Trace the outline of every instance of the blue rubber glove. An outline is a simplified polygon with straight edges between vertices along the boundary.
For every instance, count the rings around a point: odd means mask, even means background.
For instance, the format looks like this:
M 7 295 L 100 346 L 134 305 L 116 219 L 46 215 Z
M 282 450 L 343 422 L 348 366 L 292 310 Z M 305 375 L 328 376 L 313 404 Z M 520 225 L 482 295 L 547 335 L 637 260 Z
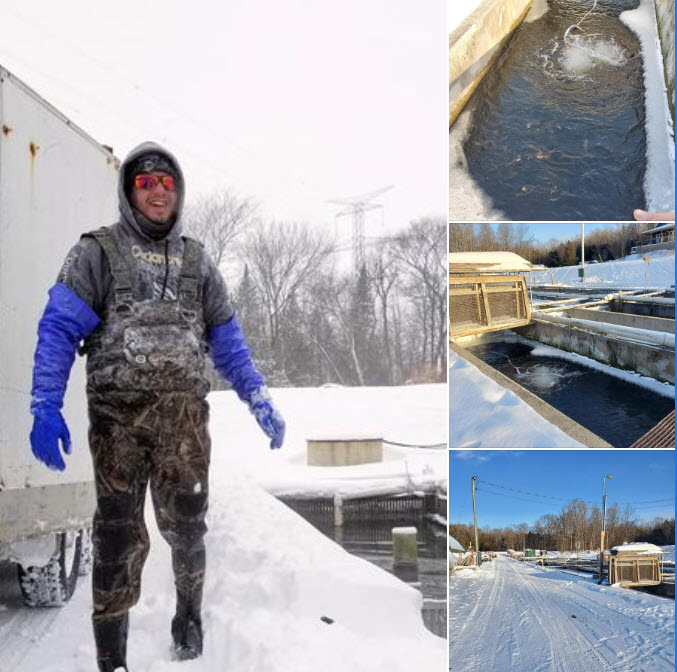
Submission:
M 210 327 L 208 331 L 207 338 L 210 348 L 210 353 L 215 366 L 220 375 L 231 384 L 241 400 L 251 406 L 252 395 L 256 393 L 265 383 L 264 378 L 256 368 L 253 361 L 243 333 L 236 316 L 234 314 L 228 322 Z
M 250 410 L 255 417 L 259 425 L 265 434 L 271 439 L 270 446 L 271 449 L 279 449 L 282 445 L 284 440 L 286 427 L 285 422 L 275 407 L 269 392 L 265 385 L 252 395 L 250 406 Z
M 227 323 L 212 326 L 209 330 L 207 337 L 210 347 L 210 352 L 216 368 L 223 378 L 230 382 L 241 400 L 246 403 L 263 431 L 271 440 L 270 449 L 281 448 L 285 433 L 285 422 L 275 408 L 262 376 L 255 366 L 245 341 L 243 333 L 235 314 Z
M 38 326 L 38 340 L 34 358 L 31 412 L 34 417 L 34 424 L 30 436 L 31 448 L 37 459 L 45 463 L 49 468 L 62 470 L 66 467 L 59 449 L 59 439 L 65 453 L 69 454 L 71 448 L 69 431 L 60 411 L 62 407 L 68 380 L 79 342 L 91 334 L 100 325 L 100 319 L 78 295 L 63 283 L 57 283 L 49 291 L 49 299 Z
M 59 449 L 59 439 L 61 442 L 61 446 L 66 455 L 71 453 L 71 442 L 69 430 L 59 410 L 49 406 L 43 406 L 34 410 L 34 422 L 30 437 L 32 451 L 35 457 L 51 469 L 63 471 L 66 466 Z

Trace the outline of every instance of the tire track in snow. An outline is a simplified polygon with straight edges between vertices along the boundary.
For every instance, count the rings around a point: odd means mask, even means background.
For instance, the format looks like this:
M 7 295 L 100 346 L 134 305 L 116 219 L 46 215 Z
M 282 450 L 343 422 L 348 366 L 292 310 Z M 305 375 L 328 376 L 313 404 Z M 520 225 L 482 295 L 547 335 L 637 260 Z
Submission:
M 490 575 L 482 577 L 483 568 L 473 578 L 459 579 L 450 595 L 454 597 L 457 615 L 463 612 L 463 600 L 471 591 L 474 603 L 458 631 L 450 619 L 450 670 L 461 672 L 639 672 L 645 670 L 665 672 L 674 670 L 674 639 L 672 627 L 674 612 L 670 613 L 670 603 L 659 598 L 645 598 L 619 592 L 614 588 L 592 586 L 585 580 L 564 580 L 555 575 L 547 576 L 545 570 L 500 557 L 491 563 Z M 469 581 L 468 592 L 464 590 L 464 581 Z
M 655 643 L 637 632 L 638 627 L 645 625 L 655 628 L 661 628 L 664 624 L 664 616 L 653 616 L 656 611 L 661 612 L 660 606 L 645 606 L 641 594 L 633 591 L 625 592 L 615 592 L 627 590 L 608 586 L 598 587 L 587 582 L 583 583 L 576 581 L 561 581 L 563 587 L 549 593 L 550 598 L 557 595 L 570 601 L 573 611 L 585 610 L 590 620 L 586 621 L 591 637 L 588 638 L 594 649 L 606 649 L 614 663 L 613 672 L 637 672 L 642 661 L 654 659 L 654 670 L 657 663 L 656 655 L 668 666 L 664 668 L 671 672 L 674 668 L 674 660 L 662 655 L 666 642 L 657 634 Z M 624 607 L 613 606 L 611 602 L 620 599 L 629 601 L 630 606 Z M 670 605 L 669 601 L 664 603 L 659 601 L 658 605 Z M 610 643 L 617 644 L 622 648 L 612 647 Z M 653 622 L 646 623 L 651 615 Z M 558 570 L 540 570 L 545 572 Z
M 552 654 L 551 664 L 540 668 L 534 672 L 546 672 L 546 670 L 573 672 L 596 672 L 600 670 L 609 669 L 608 662 L 590 643 L 580 631 L 577 623 L 572 618 L 572 614 L 566 614 L 564 610 L 553 597 L 550 585 L 547 590 L 543 590 L 547 584 L 541 585 L 525 572 L 526 566 L 512 568 L 524 590 L 529 593 L 535 604 L 533 613 L 544 635 L 549 641 Z M 588 657 L 591 653 L 596 654 L 597 662 L 590 661 Z

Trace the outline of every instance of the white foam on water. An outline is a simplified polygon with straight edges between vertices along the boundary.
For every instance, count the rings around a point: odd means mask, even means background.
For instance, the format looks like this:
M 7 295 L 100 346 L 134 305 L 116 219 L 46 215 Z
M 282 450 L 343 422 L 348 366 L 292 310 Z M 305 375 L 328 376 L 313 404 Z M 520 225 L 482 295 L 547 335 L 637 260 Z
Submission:
M 537 366 L 531 368 L 527 373 L 522 374 L 521 378 L 525 378 L 530 385 L 541 390 L 545 390 L 554 387 L 559 381 L 559 376 L 555 371 L 546 366 Z
M 563 388 L 567 383 L 567 379 L 582 375 L 577 371 L 566 371 L 566 367 L 562 367 L 543 365 L 530 366 L 525 372 L 518 372 L 517 378 L 521 380 L 521 384 L 543 391 Z
M 575 36 L 569 38 L 564 48 L 561 59 L 561 67 L 563 72 L 574 75 L 581 75 L 586 73 L 595 66 L 602 63 L 616 67 L 622 67 L 628 62 L 627 52 L 613 40 L 590 36 L 586 37 Z

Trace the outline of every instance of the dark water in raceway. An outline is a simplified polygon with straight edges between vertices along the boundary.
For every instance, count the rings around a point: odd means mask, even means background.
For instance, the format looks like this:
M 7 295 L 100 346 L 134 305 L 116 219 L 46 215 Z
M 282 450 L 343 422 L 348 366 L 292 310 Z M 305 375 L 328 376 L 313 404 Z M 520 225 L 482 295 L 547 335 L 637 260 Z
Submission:
M 634 208 L 645 208 L 643 182 L 646 166 L 646 148 L 644 90 L 639 40 L 618 18 L 620 12 L 638 7 L 638 0 L 600 0 L 596 10 L 580 24 L 582 31 L 571 31 L 566 45 L 564 35 L 570 25 L 578 23 L 594 4 L 587 0 L 548 0 L 549 12 L 532 23 L 522 22 L 505 51 L 473 94 L 467 109 L 476 109 L 463 147 L 471 175 L 493 202 L 493 206 L 513 220 L 631 220 Z
M 417 588 L 425 598 L 447 599 L 447 555 L 446 528 L 427 521 L 405 524 L 417 527 L 418 535 L 418 567 L 400 570 L 393 567 L 392 550 L 392 527 L 399 525 L 391 522 L 385 523 L 371 522 L 362 524 L 350 523 L 339 529 L 330 524 L 323 524 L 312 520 L 308 520 L 329 538 L 335 541 L 351 554 L 367 560 Z
M 473 354 L 545 401 L 555 408 L 602 438 L 614 447 L 627 448 L 652 428 L 674 409 L 674 399 L 660 395 L 600 371 L 569 361 L 552 357 L 532 356 L 530 346 L 520 343 L 499 342 L 482 344 L 468 349 Z

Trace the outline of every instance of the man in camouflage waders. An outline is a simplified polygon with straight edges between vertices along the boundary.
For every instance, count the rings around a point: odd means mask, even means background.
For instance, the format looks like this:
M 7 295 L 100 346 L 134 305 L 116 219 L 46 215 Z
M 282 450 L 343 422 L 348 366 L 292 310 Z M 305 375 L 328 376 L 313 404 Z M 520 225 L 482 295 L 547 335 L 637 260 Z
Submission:
M 67 256 L 39 324 L 34 366 L 31 411 L 35 419 L 30 439 L 34 455 L 52 469 L 66 468 L 58 445 L 70 453 L 70 436 L 61 412 L 65 390 L 78 345 L 83 341 L 87 357 L 87 389 L 90 422 L 89 439 L 94 468 L 97 502 L 93 525 L 93 626 L 100 672 L 126 671 L 126 646 L 129 609 L 139 600 L 141 572 L 150 546 L 143 515 L 145 493 L 149 484 L 159 530 L 171 547 L 177 597 L 176 614 L 171 625 L 174 658 L 182 660 L 198 657 L 202 650 L 201 603 L 205 568 L 204 521 L 208 503 L 208 471 L 210 452 L 205 355 L 208 350 L 217 369 L 248 406 L 275 449 L 282 445 L 285 427 L 250 356 L 221 275 L 198 242 L 181 235 L 180 219 L 185 184 L 179 163 L 168 151 L 152 143 L 144 143 L 131 152 L 121 166 L 119 183 L 120 219 L 116 224 L 83 235 Z

